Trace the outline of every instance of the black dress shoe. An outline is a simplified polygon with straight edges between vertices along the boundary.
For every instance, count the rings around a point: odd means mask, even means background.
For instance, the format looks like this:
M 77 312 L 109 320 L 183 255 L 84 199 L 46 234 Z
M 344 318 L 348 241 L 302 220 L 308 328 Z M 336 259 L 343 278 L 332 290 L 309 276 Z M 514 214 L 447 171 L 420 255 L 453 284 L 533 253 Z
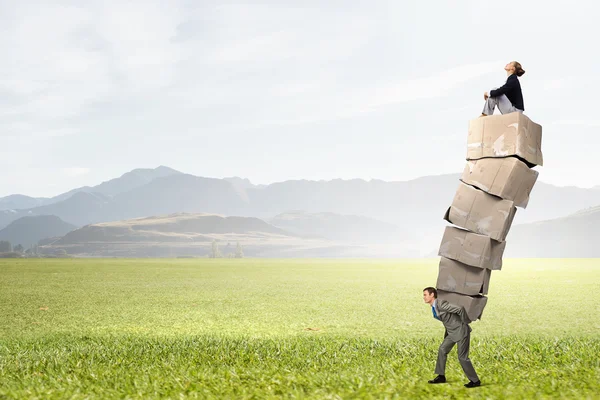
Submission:
M 429 380 L 428 383 L 432 384 L 445 383 L 446 381 L 446 379 L 444 375 L 437 375 L 433 380 Z
M 470 381 L 466 384 L 464 386 L 468 388 L 478 387 L 482 384 L 481 383 L 479 380 L 476 382 Z

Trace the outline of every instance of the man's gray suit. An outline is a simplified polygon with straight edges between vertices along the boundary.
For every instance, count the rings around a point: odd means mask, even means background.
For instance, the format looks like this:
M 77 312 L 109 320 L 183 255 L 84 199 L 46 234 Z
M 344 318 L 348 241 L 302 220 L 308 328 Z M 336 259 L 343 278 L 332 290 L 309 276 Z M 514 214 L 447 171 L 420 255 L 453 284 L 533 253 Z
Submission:
M 469 380 L 473 382 L 480 381 L 469 358 L 470 338 L 471 327 L 469 325 L 469 321 L 465 309 L 461 306 L 457 306 L 444 300 L 435 299 L 434 305 L 437 315 L 446 329 L 447 334 L 439 348 L 435 371 L 439 375 L 445 375 L 445 368 L 448 354 L 456 343 L 458 344 L 458 358 L 464 372 Z

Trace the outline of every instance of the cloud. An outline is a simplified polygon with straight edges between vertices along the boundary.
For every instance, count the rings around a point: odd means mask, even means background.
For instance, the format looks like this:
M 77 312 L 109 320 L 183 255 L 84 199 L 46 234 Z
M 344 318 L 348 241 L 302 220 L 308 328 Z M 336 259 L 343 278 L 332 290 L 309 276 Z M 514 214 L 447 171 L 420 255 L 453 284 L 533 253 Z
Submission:
M 7 59 L 14 62 L 0 65 L 0 88 L 13 95 L 14 105 L 0 109 L 3 120 L 28 121 L 39 136 L 48 121 L 67 121 L 81 117 L 98 105 L 115 104 L 149 114 L 157 110 L 165 115 L 214 107 L 242 107 L 236 123 L 251 126 L 299 124 L 341 119 L 372 112 L 385 106 L 416 100 L 442 97 L 465 81 L 498 68 L 503 62 L 463 65 L 428 76 L 403 80 L 377 79 L 369 84 L 370 74 L 349 73 L 350 60 L 378 41 L 377 18 L 353 7 L 346 8 L 309 6 L 228 4 L 200 5 L 193 10 L 180 4 L 156 1 L 118 3 L 92 2 L 82 8 L 40 3 L 38 12 L 32 14 L 29 8 L 15 6 L 9 19 L 12 23 L 0 46 L 7 49 Z M 305 21 L 311 21 L 311 29 L 306 29 Z
M 91 169 L 87 168 L 77 167 L 72 167 L 70 168 L 63 168 L 62 170 L 63 174 L 69 177 L 77 177 L 85 175 L 89 173 Z
M 564 120 L 558 120 L 550 122 L 548 125 L 553 125 L 572 126 L 595 127 L 600 127 L 600 120 L 584 120 L 570 119 L 566 119 Z
M 470 64 L 457 66 L 437 73 L 429 76 L 403 80 L 395 84 L 391 82 L 389 86 L 374 89 L 371 94 L 367 103 L 369 108 L 385 106 L 391 104 L 424 99 L 431 99 L 446 96 L 453 90 L 467 82 L 474 79 L 497 71 L 502 64 L 502 61 L 498 61 Z
M 562 8 L 540 3 L 524 6 L 516 20 L 506 7 L 473 1 L 464 5 L 437 4 L 435 14 L 428 3 L 379 2 L 375 5 L 352 1 L 239 1 L 135 0 L 126 2 L 91 0 L 81 2 L 32 0 L 27 2 L 3 2 L 0 14 L 2 62 L 0 68 L 0 163 L 11 169 L 35 168 L 40 165 L 52 172 L 45 176 L 32 172 L 31 188 L 48 186 L 55 176 L 67 176 L 60 168 L 85 165 L 92 172 L 81 179 L 108 179 L 105 162 L 108 154 L 113 168 L 161 164 L 189 166 L 190 172 L 233 175 L 242 170 L 262 182 L 294 176 L 330 176 L 332 170 L 356 174 L 355 157 L 365 157 L 359 174 L 372 175 L 383 147 L 396 152 L 408 144 L 416 146 L 430 145 L 432 135 L 453 144 L 469 117 L 480 110 L 482 93 L 506 78 L 501 68 L 515 56 L 528 72 L 522 80 L 528 110 L 540 124 L 595 126 L 593 96 L 599 87 L 597 54 L 587 48 L 581 38 L 597 36 L 597 24 L 593 24 L 592 1 L 567 15 Z M 497 41 L 489 36 L 489 22 L 505 20 L 509 30 L 519 31 L 519 41 Z M 342 152 L 356 152 L 338 165 L 318 161 L 329 156 L 316 152 L 315 147 L 338 147 Z M 281 167 L 275 171 L 256 156 L 267 149 L 281 156 Z M 232 148 L 225 157 L 211 151 L 202 167 L 198 167 L 197 154 L 206 148 Z M 433 170 L 442 168 L 446 154 L 423 161 Z M 567 60 L 568 73 L 556 73 L 556 61 Z M 60 178 L 57 184 L 67 191 L 73 180 Z M 405 164 L 402 156 L 392 174 L 398 174 Z M 301 162 L 308 154 L 315 162 Z
M 396 81 L 387 81 L 381 82 L 377 85 L 357 89 L 350 87 L 338 92 L 334 90 L 326 91 L 321 87 L 317 87 L 306 84 L 300 85 L 301 93 L 314 98 L 312 102 L 304 103 L 302 108 L 295 108 L 286 112 L 290 116 L 285 119 L 269 117 L 263 119 L 263 125 L 284 125 L 303 124 L 349 118 L 375 112 L 386 107 L 419 100 L 435 99 L 447 96 L 468 82 L 497 71 L 504 62 L 496 61 L 461 65 L 437 72 L 431 75 Z M 293 93 L 297 88 L 291 85 L 288 90 Z M 460 111 L 469 107 L 460 107 Z
M 4 118 L 50 120 L 59 120 L 79 115 L 85 108 L 97 102 L 146 95 L 169 86 L 173 82 L 175 65 L 181 58 L 181 47 L 170 40 L 178 34 L 176 29 L 182 18 L 177 8 L 160 1 L 147 1 L 142 6 L 131 3 L 98 3 L 83 7 L 41 3 L 35 6 L 37 11 L 33 14 L 28 7 L 15 5 L 11 12 L 1 20 L 7 32 L 0 39 L 4 62 L 0 66 L 0 90 L 14 98 L 13 105 L 2 109 L 0 115 Z

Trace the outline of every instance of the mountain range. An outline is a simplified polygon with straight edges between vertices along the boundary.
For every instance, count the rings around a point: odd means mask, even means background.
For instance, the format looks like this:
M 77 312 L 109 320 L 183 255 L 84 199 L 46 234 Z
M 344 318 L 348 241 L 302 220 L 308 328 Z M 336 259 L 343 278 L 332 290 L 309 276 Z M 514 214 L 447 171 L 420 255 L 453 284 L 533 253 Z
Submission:
M 107 181 L 92 187 L 88 186 L 80 187 L 50 198 L 36 198 L 20 194 L 11 195 L 4 197 L 0 197 L 0 210 L 32 209 L 37 207 L 44 206 L 60 202 L 68 199 L 77 193 L 96 193 L 108 196 L 113 196 L 119 193 L 128 191 L 132 189 L 146 184 L 158 177 L 180 174 L 180 172 L 164 166 L 160 166 L 154 169 L 135 169 L 122 175 L 121 177 Z
M 408 181 L 392 182 L 359 179 L 319 181 L 293 180 L 265 185 L 254 185 L 249 180 L 237 177 L 219 179 L 194 176 L 162 166 L 155 169 L 137 169 L 96 186 L 78 188 L 52 198 L 34 198 L 21 195 L 14 195 L 0 198 L 0 229 L 23 217 L 53 215 L 77 227 L 93 224 L 152 216 L 163 216 L 178 213 L 204 213 L 231 216 L 259 218 L 290 233 L 355 244 L 402 243 L 400 247 L 413 249 L 410 254 L 428 255 L 437 246 L 445 225 L 442 217 L 451 202 L 459 182 L 460 174 L 428 176 Z M 518 209 L 508 241 L 519 240 L 547 227 L 543 221 L 565 218 L 570 221 L 576 217 L 578 211 L 600 205 L 600 190 L 596 188 L 558 187 L 538 180 L 532 191 L 527 209 Z M 513 254 L 525 254 L 515 246 Z M 511 254 L 511 245 L 507 245 L 507 254 Z M 563 220 L 558 226 L 571 223 Z M 520 227 L 534 222 L 530 227 Z

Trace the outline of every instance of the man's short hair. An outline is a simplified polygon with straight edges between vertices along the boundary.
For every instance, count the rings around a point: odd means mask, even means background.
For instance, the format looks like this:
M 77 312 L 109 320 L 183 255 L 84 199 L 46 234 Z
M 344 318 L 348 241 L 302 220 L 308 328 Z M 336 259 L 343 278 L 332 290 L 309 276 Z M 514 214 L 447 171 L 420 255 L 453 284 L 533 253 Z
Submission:
M 437 299 L 437 290 L 433 287 L 427 287 L 422 291 L 428 291 L 428 292 L 430 295 L 433 294 L 435 299 L 436 297 Z

